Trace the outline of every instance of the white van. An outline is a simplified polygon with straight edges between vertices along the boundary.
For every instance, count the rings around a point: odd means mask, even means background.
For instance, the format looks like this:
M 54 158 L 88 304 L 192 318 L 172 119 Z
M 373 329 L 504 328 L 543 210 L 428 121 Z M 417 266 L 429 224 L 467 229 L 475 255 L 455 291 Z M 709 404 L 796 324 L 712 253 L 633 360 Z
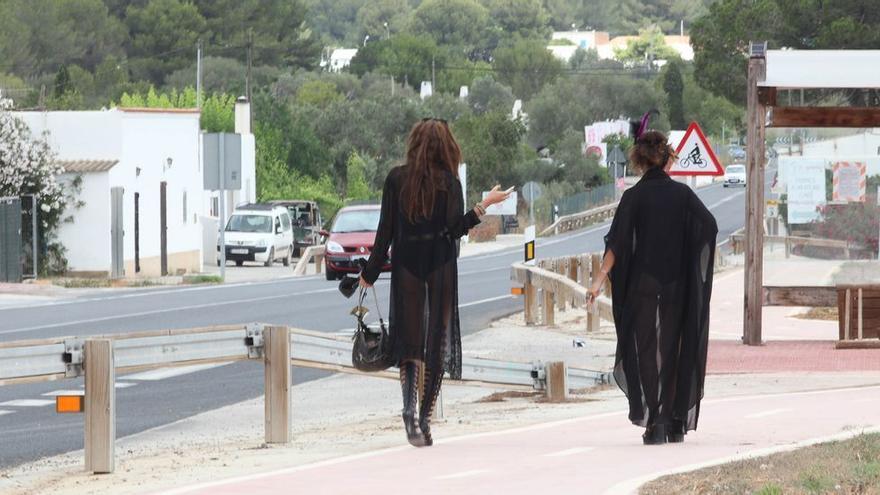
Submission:
M 294 249 L 294 238 L 290 218 L 286 208 L 279 206 L 255 204 L 238 207 L 229 219 L 225 228 L 226 260 L 235 262 L 236 266 L 242 266 L 247 261 L 261 262 L 267 267 L 273 265 L 276 260 L 280 260 L 285 266 L 289 266 L 292 260 Z

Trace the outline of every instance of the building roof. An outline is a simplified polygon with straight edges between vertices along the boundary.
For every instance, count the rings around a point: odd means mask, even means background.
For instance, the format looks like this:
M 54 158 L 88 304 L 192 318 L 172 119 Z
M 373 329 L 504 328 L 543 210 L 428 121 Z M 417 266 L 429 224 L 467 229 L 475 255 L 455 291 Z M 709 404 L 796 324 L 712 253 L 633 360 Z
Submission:
M 117 110 L 128 113 L 153 113 L 176 114 L 199 114 L 201 109 L 195 108 L 153 108 L 131 107 L 117 107 Z
M 64 167 L 66 173 L 87 173 L 106 172 L 113 168 L 120 160 L 107 160 L 85 159 L 80 159 L 78 160 L 56 160 L 56 163 Z
M 859 89 L 880 88 L 880 50 L 768 50 L 766 56 L 766 79 L 758 82 L 758 86 L 784 88 L 854 88 Z

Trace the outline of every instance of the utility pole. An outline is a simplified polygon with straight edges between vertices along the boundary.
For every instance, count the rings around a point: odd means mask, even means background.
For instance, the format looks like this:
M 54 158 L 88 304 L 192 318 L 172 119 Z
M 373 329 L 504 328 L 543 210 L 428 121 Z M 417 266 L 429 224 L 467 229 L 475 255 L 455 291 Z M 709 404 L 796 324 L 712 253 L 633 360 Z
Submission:
M 202 83 L 201 79 L 201 75 L 202 41 L 200 37 L 197 44 L 197 48 L 196 87 L 196 106 L 199 110 L 201 107 L 201 87 Z
M 252 93 L 251 82 L 253 43 L 253 31 L 249 27 L 247 35 L 247 58 L 246 81 L 246 97 L 251 109 L 249 112 L 250 125 L 253 129 L 253 116 Z

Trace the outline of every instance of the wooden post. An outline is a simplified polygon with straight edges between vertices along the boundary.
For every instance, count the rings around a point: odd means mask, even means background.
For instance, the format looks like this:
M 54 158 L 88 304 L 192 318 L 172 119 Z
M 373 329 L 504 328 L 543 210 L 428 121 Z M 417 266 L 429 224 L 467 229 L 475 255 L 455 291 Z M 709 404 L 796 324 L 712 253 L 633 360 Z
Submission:
M 314 256 L 315 267 L 316 269 L 316 274 L 321 274 L 322 272 L 323 267 L 324 263 L 324 254 L 322 253 Z
M 564 362 L 550 362 L 545 365 L 546 388 L 547 398 L 550 402 L 564 402 L 568 397 L 567 369 Z
M 568 276 L 571 281 L 578 282 L 579 264 L 580 258 L 578 257 L 569 257 L 568 260 Z
M 264 403 L 265 411 L 265 443 L 289 443 L 291 436 L 291 384 L 292 380 L 291 371 L 290 337 L 289 328 L 282 326 L 272 326 L 266 328 L 264 334 L 264 374 L 265 399 Z
M 558 274 L 565 276 L 567 269 L 567 259 L 560 259 L 555 262 L 554 271 Z M 555 298 L 556 303 L 559 310 L 564 312 L 566 309 L 566 299 L 560 296 Z
M 600 272 L 601 258 L 599 254 L 595 253 L 591 255 L 590 271 L 591 275 L 589 279 L 588 288 L 592 285 L 592 282 Z M 600 319 L 597 311 L 594 311 L 588 314 L 588 332 L 594 332 L 599 330 L 600 326 Z
M 545 326 L 553 326 L 555 323 L 555 302 L 554 293 L 550 290 L 546 288 L 542 290 L 543 294 L 542 323 Z
M 85 470 L 98 474 L 114 472 L 115 414 L 115 366 L 112 340 L 106 339 L 94 339 L 85 341 L 84 350 L 85 392 L 84 400 L 85 428 Z
M 531 272 L 527 272 L 526 281 L 524 285 L 524 311 L 525 321 L 527 325 L 533 325 L 536 323 L 537 289 L 531 282 Z
M 765 122 L 766 108 L 758 98 L 758 83 L 765 79 L 766 71 L 766 60 L 763 56 L 750 58 L 748 68 L 747 109 L 747 188 L 745 242 L 744 320 L 743 342 L 747 345 L 761 345 L 762 338 L 763 235 L 765 138 Z

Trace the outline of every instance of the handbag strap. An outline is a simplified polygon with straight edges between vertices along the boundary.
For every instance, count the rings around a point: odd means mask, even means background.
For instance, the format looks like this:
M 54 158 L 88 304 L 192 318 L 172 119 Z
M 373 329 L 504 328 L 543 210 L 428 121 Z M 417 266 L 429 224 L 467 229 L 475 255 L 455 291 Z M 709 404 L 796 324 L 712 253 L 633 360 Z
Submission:
M 384 319 L 380 307 L 375 288 L 371 286 L 370 290 L 371 289 L 376 307 L 377 312 L 379 316 L 380 325 L 384 326 Z M 359 297 L 359 306 L 363 306 L 366 296 L 366 290 L 361 287 Z M 361 319 L 361 317 L 358 318 Z

